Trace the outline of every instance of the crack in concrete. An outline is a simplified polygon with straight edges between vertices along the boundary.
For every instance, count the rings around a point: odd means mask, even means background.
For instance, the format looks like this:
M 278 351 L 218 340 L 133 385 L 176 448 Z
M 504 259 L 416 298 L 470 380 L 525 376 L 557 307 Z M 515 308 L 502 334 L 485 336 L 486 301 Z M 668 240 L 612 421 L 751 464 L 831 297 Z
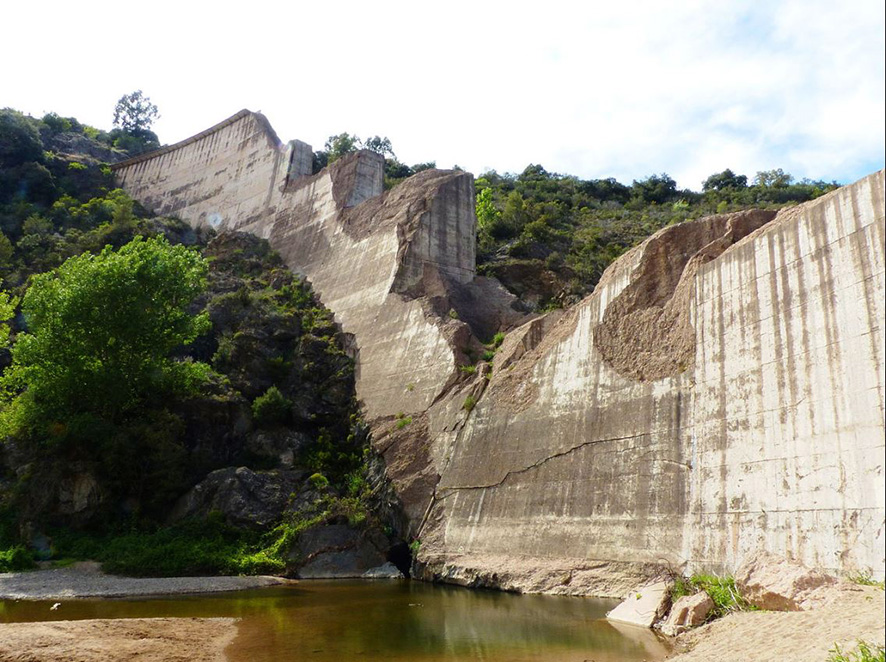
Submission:
M 587 441 L 563 451 L 547 456 L 528 466 L 520 469 L 510 470 L 497 482 L 483 485 L 454 486 L 452 487 L 444 486 L 437 489 L 450 491 L 486 489 L 502 486 L 510 477 L 525 473 L 537 468 L 550 461 L 570 454 L 585 447 L 605 443 L 631 440 L 650 436 L 650 433 L 640 433 L 642 434 Z

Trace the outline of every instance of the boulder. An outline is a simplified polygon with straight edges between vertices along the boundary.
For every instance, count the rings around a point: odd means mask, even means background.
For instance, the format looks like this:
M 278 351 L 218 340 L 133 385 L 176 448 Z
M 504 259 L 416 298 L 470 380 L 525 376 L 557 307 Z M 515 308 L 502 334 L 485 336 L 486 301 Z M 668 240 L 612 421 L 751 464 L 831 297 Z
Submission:
M 90 472 L 82 471 L 64 477 L 58 484 L 58 512 L 64 515 L 76 515 L 94 510 L 102 500 L 102 491 L 94 476 Z
M 269 429 L 259 429 L 249 434 L 246 439 L 246 450 L 258 457 L 276 461 L 280 468 L 289 469 L 293 467 L 296 457 L 312 440 L 307 434 L 294 431 L 284 427 Z
M 314 527 L 301 533 L 296 544 L 290 553 L 289 558 L 297 576 L 302 579 L 345 578 L 361 577 L 368 571 L 384 565 L 389 544 L 385 536 L 375 529 L 358 530 L 343 524 L 330 524 Z
M 213 511 L 221 512 L 226 522 L 235 526 L 254 528 L 264 528 L 280 518 L 290 501 L 292 494 L 298 491 L 306 475 L 305 471 L 254 471 L 245 467 L 228 467 L 213 472 L 179 499 L 168 518 L 171 523 L 189 518 L 204 518 Z
M 703 624 L 714 607 L 714 602 L 704 590 L 692 595 L 682 596 L 674 603 L 661 629 L 662 633 L 668 636 L 675 636 L 693 627 Z
M 668 580 L 659 580 L 654 582 L 639 586 L 632 590 L 625 600 L 607 614 L 607 620 L 650 628 L 664 616 L 670 603 L 670 590 L 673 584 Z
M 374 579 L 399 579 L 404 577 L 403 573 L 391 562 L 387 562 L 380 566 L 370 569 L 363 573 L 362 577 Z
M 761 609 L 775 611 L 799 611 L 804 609 L 804 602 L 811 598 L 813 592 L 822 587 L 838 583 L 835 578 L 797 563 L 766 553 L 759 553 L 740 566 L 736 573 L 735 584 L 742 596 L 751 604 Z

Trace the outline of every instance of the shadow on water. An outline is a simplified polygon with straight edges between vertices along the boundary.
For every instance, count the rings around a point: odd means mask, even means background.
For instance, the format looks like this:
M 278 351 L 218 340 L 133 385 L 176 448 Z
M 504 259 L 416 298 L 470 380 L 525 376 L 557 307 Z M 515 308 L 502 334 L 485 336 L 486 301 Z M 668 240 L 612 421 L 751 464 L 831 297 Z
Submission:
M 210 595 L 118 600 L 65 600 L 57 611 L 50 611 L 51 602 L 0 601 L 0 622 L 46 621 L 64 619 L 172 617 L 240 617 L 237 638 L 226 653 L 232 662 L 262 662 L 274 660 L 309 660 L 319 662 L 347 660 L 387 660 L 429 662 L 476 660 L 495 662 L 563 661 L 632 662 L 663 660 L 669 649 L 647 629 L 614 626 L 605 620 L 605 613 L 615 605 L 611 600 L 506 594 L 405 581 L 303 581 L 296 585 Z

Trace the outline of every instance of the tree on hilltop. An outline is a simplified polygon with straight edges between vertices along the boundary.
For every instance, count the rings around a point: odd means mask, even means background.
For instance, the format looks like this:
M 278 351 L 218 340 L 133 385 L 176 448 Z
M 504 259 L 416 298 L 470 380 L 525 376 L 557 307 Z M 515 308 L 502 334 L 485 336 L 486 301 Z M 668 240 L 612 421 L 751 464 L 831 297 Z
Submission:
M 743 175 L 736 175 L 732 170 L 728 168 L 720 173 L 713 174 L 706 179 L 703 184 L 703 192 L 715 190 L 719 191 L 726 190 L 738 190 L 747 188 L 747 176 Z
M 123 95 L 116 104 L 114 114 L 114 126 L 130 134 L 138 134 L 150 130 L 153 124 L 160 117 L 158 107 L 152 103 L 149 97 L 144 96 L 142 90 L 137 90 L 129 94 Z
M 144 96 L 140 89 L 135 92 L 125 95 L 119 99 L 115 107 L 114 120 L 115 129 L 110 133 L 114 146 L 127 152 L 130 156 L 134 156 L 151 151 L 160 147 L 159 137 L 151 130 L 154 121 L 160 117 L 158 108 L 148 97 Z

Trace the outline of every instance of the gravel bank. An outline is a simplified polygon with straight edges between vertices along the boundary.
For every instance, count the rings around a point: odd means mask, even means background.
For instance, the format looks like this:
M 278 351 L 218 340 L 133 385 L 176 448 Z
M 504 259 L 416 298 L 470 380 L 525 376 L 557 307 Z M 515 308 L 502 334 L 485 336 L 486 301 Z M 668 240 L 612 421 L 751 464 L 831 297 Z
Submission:
M 286 583 L 290 580 L 271 576 L 140 578 L 113 576 L 102 573 L 98 563 L 82 562 L 66 568 L 0 574 L 0 599 L 21 599 L 44 600 L 67 598 L 120 597 L 217 592 L 269 586 Z

